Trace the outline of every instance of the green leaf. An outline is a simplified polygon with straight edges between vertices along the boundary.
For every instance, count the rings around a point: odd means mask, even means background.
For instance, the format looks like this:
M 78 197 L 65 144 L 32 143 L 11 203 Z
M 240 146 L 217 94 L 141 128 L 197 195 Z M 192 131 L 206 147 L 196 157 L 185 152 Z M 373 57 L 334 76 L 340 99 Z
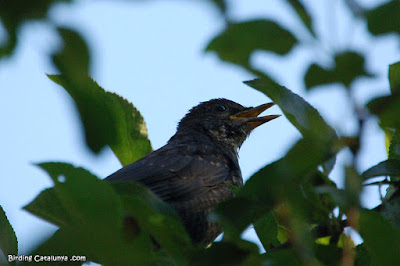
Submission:
M 71 96 L 74 100 L 78 109 L 85 132 L 86 142 L 89 147 L 93 152 L 98 153 L 105 145 L 109 145 L 120 161 L 124 165 L 131 163 L 147 154 L 151 151 L 151 146 L 147 136 L 147 132 L 145 124 L 141 115 L 128 101 L 116 94 L 107 92 L 91 79 L 89 77 L 89 52 L 82 37 L 77 33 L 66 29 L 60 28 L 58 29 L 64 40 L 64 48 L 52 57 L 55 64 L 62 73 L 62 75 L 49 75 L 49 78 L 64 88 Z
M 265 94 L 275 103 L 280 107 L 287 118 L 300 132 L 305 138 L 313 139 L 322 143 L 321 145 L 330 145 L 338 139 L 335 130 L 326 123 L 315 108 L 314 108 L 301 97 L 286 88 L 266 79 L 255 79 L 255 80 L 243 82 L 246 84 L 255 89 L 260 91 Z M 329 174 L 333 167 L 335 162 L 335 157 L 333 156 L 324 163 L 324 169 L 326 174 Z
M 90 260 L 93 260 L 94 258 L 87 254 L 87 253 L 82 242 L 76 240 L 81 238 L 78 231 L 73 230 L 69 230 L 65 228 L 56 231 L 51 237 L 47 239 L 42 243 L 34 248 L 29 254 L 35 255 L 42 254 L 61 255 L 63 260 L 66 255 L 70 260 L 74 256 L 85 256 L 86 261 L 77 262 L 75 263 L 68 260 L 68 265 L 79 265 Z M 42 261 L 41 264 L 46 264 L 51 265 L 56 263 L 54 262 L 48 262 Z M 31 265 L 33 262 L 26 262 L 21 265 Z
M 62 28 L 57 28 L 57 29 L 63 40 L 63 46 L 61 50 L 54 54 L 52 56 L 53 61 L 56 66 L 63 74 L 71 79 L 74 83 L 79 84 L 84 83 L 89 75 L 90 52 L 85 40 L 83 38 L 79 33 L 70 29 Z
M 294 249 L 282 249 L 275 251 L 266 253 L 262 255 L 263 261 L 263 265 L 294 265 L 292 266 L 299 265 L 304 265 L 301 261 L 301 260 L 297 255 Z
M 3 26 L 6 32 L 5 41 L 0 42 L 0 58 L 11 54 L 17 46 L 19 39 L 17 34 L 23 23 L 29 20 L 36 19 L 45 19 L 48 11 L 55 3 L 60 2 L 71 2 L 71 0 L 37 0 L 33 1 L 9 0 L 0 1 L 0 27 Z
M 304 214 L 312 212 L 308 208 L 313 208 L 308 199 L 304 197 L 304 193 L 300 184 L 304 181 L 304 177 L 309 176 L 317 170 L 318 165 L 323 162 L 332 155 L 329 146 L 323 145 L 310 139 L 302 139 L 281 159 L 265 167 L 254 174 L 237 193 L 235 198 L 229 200 L 221 204 L 217 209 L 219 220 L 223 223 L 225 232 L 224 238 L 229 237 L 234 238 L 251 223 L 257 220 L 270 212 L 274 205 L 284 202 L 289 205 L 296 219 L 300 219 L 296 223 L 301 226 L 301 220 L 305 219 Z
M 357 245 L 355 250 L 356 252 L 355 265 L 358 266 L 368 266 L 372 265 L 371 260 L 371 258 L 367 248 L 366 249 L 365 244 L 360 244 L 362 245 Z
M 393 128 L 398 129 L 400 128 L 400 90 L 398 91 L 394 91 L 394 94 L 388 96 L 378 97 L 371 100 L 367 105 L 370 112 L 378 116 L 380 120 L 382 127 L 389 127 Z
M 254 228 L 265 250 L 267 251 L 271 248 L 276 246 L 280 244 L 279 240 L 278 239 L 278 226 L 273 210 L 266 215 L 258 220 L 254 223 Z
M 17 238 L 13 229 L 10 223 L 7 218 L 6 214 L 2 207 L 0 205 L 0 252 L 1 250 L 7 259 L 8 254 L 9 255 L 18 255 L 18 243 Z
M 346 213 L 349 206 L 351 208 L 354 207 L 360 208 L 360 195 L 362 188 L 362 179 L 357 172 L 353 167 L 345 167 L 345 186 L 344 195 L 346 202 L 347 208 L 345 208 L 344 209 Z
M 33 214 L 45 220 L 58 226 L 61 226 L 71 224 L 71 218 L 68 213 L 68 212 L 64 207 L 57 194 L 54 188 L 50 188 L 44 190 L 30 203 L 23 208 Z
M 249 60 L 252 53 L 257 50 L 270 51 L 281 55 L 286 54 L 290 51 L 297 42 L 294 36 L 288 31 L 271 21 L 265 20 L 254 20 L 244 22 L 228 24 L 226 29 L 211 41 L 207 46 L 206 51 L 215 51 L 221 60 L 226 61 L 243 66 L 247 69 L 250 64 Z
M 388 155 L 389 159 L 400 160 L 400 129 L 397 129 L 394 133 L 391 139 L 389 149 Z
M 75 236 L 74 240 L 83 248 L 84 254 L 92 258 L 96 258 L 99 262 L 110 265 L 116 264 L 123 265 L 133 260 L 139 262 L 147 261 L 152 259 L 151 252 L 151 242 L 149 236 L 145 234 L 141 234 L 129 242 L 123 232 L 123 226 L 122 222 L 123 214 L 122 203 L 120 198 L 113 189 L 110 184 L 101 180 L 83 168 L 76 168 L 71 165 L 63 163 L 42 163 L 38 165 L 49 174 L 55 185 L 55 191 L 58 198 L 64 207 L 70 218 L 70 222 L 62 228 L 69 232 L 73 231 Z M 142 239 L 148 239 L 147 245 L 139 244 L 142 242 L 147 243 Z
M 84 82 L 85 86 L 77 85 L 69 81 L 68 77 L 61 75 L 49 75 L 49 78 L 64 88 L 71 96 L 74 100 L 79 111 L 85 131 L 87 144 L 93 151 L 98 152 L 105 145 L 109 145 L 120 161 L 124 165 L 130 164 L 140 158 L 152 151 L 151 144 L 147 137 L 147 131 L 145 123 L 140 113 L 133 105 L 123 98 L 114 93 L 107 92 L 91 79 L 88 76 Z
M 287 118 L 300 132 L 305 138 L 316 139 L 325 142 L 331 142 L 337 140 L 337 136 L 335 130 L 326 123 L 315 108 L 305 101 L 303 98 L 284 87 L 263 79 L 256 79 L 254 80 L 243 82 L 247 85 L 267 95 L 273 102 L 279 106 Z
M 316 256 L 318 260 L 323 264 L 321 265 L 341 265 L 340 261 L 341 262 L 343 251 L 342 249 L 335 246 L 329 245 L 323 245 L 315 244 L 314 247 L 315 256 Z
M 389 66 L 389 78 L 390 86 L 392 94 L 396 94 L 395 93 L 400 91 L 400 61 Z
M 190 265 L 261 265 L 261 259 L 258 255 L 258 247 L 253 243 L 242 240 L 236 243 L 228 242 L 216 242 L 209 248 L 200 250 L 193 255 Z M 248 264 L 250 260 L 253 264 Z
M 313 32 L 312 23 L 312 18 L 309 13 L 304 6 L 300 0 L 287 0 L 291 5 L 294 9 L 299 17 L 312 35 L 315 36 L 316 36 L 314 30 Z
M 368 11 L 366 15 L 368 27 L 368 29 L 371 33 L 375 35 L 379 35 L 393 32 L 399 34 L 400 32 L 400 21 L 398 17 L 400 13 L 400 1 L 396 0 L 392 0 L 372 10 Z
M 191 240 L 174 209 L 172 207 L 161 200 L 147 188 L 137 183 L 114 183 L 111 184 L 115 190 L 121 197 L 123 201 L 125 210 L 136 220 L 140 228 L 151 234 L 154 239 L 161 247 L 175 258 L 179 263 L 187 263 L 188 257 L 193 248 Z
M 332 69 L 325 69 L 315 64 L 311 65 L 306 72 L 305 79 L 306 90 L 310 90 L 315 86 L 333 83 L 341 83 L 347 88 L 349 88 L 350 84 L 356 79 L 363 76 L 370 77 L 374 76 L 365 70 L 364 56 L 356 52 L 349 51 L 335 55 L 335 67 Z
M 372 167 L 367 170 L 362 174 L 362 178 L 365 180 L 375 177 L 380 176 L 400 176 L 400 160 L 393 159 L 389 159 L 389 160 L 384 161 Z
M 400 231 L 378 213 L 370 210 L 362 210 L 360 213 L 359 228 L 359 232 L 364 241 L 364 243 L 370 254 L 374 265 L 400 265 L 400 255 L 396 252 L 387 252 L 390 251 L 396 251 L 400 250 Z
M 211 0 L 211 1 L 219 10 L 222 14 L 225 14 L 227 10 L 227 4 L 225 0 Z

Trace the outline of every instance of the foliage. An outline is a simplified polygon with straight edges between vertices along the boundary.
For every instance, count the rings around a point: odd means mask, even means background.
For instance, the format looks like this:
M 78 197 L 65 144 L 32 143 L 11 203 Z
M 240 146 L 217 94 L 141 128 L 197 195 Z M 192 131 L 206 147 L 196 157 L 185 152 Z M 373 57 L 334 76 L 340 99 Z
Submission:
M 389 80 L 391 94 L 373 99 L 365 106 L 352 106 L 359 123 L 358 133 L 353 136 L 338 136 L 334 129 L 323 120 L 318 111 L 298 95 L 277 84 L 267 71 L 253 68 L 251 57 L 255 51 L 262 50 L 285 56 L 296 46 L 307 45 L 303 38 L 299 38 L 279 23 L 265 19 L 234 22 L 229 18 L 229 2 L 221 0 L 210 1 L 220 10 L 225 19 L 226 28 L 209 42 L 206 51 L 216 53 L 221 60 L 234 64 L 256 75 L 258 79 L 245 82 L 249 86 L 265 94 L 279 106 L 286 117 L 302 134 L 302 138 L 280 159 L 262 168 L 252 176 L 233 198 L 219 205 L 212 217 L 223 225 L 225 232 L 223 240 L 205 249 L 193 245 L 173 209 L 159 199 L 149 190 L 138 184 L 111 184 L 104 182 L 87 170 L 64 163 L 51 162 L 38 164 L 50 177 L 54 185 L 40 193 L 25 209 L 31 213 L 59 227 L 56 233 L 33 250 L 31 254 L 83 254 L 90 260 L 106 265 L 155 264 L 241 264 L 245 265 L 272 264 L 360 264 L 400 265 L 400 256 L 395 252 L 387 252 L 388 247 L 392 250 L 400 250 L 400 88 L 400 62 L 389 66 Z M 117 94 L 107 92 L 89 78 L 90 50 L 82 36 L 72 29 L 56 28 L 64 43 L 64 48 L 51 56 L 61 75 L 49 75 L 50 79 L 63 87 L 74 100 L 82 122 L 88 147 L 96 154 L 105 146 L 110 147 L 123 165 L 133 162 L 151 151 L 144 121 L 138 110 L 129 102 Z M 319 61 L 305 67 L 304 85 L 311 94 L 316 86 L 324 90 L 326 84 L 342 83 L 349 97 L 353 97 L 352 88 L 353 81 L 361 77 L 375 78 L 364 68 L 365 57 L 362 51 L 349 49 L 328 55 L 335 64 L 330 68 L 321 67 Z M 12 55 L 19 40 L 17 31 L 25 20 L 40 19 L 52 24 L 45 15 L 54 3 L 66 1 L 47 0 L 21 5 L 16 1 L 0 1 L 0 17 L 8 38 L 0 45 L 1 57 Z M 356 164 L 366 121 L 375 115 L 379 118 L 380 126 L 388 134 L 388 159 L 361 173 L 357 172 Z M 399 34 L 399 17 L 400 1 L 392 0 L 371 10 L 365 10 L 354 1 L 347 1 L 348 7 L 358 19 L 367 22 L 368 30 L 377 38 L 386 33 Z M 363 209 L 359 199 L 365 185 L 390 185 L 381 205 L 373 210 Z M 355 159 L 345 167 L 345 188 L 339 189 L 329 178 L 337 153 L 343 149 L 349 149 Z M 17 254 L 17 238 L 4 212 L 0 208 L 0 248 L 4 254 Z M 301 1 L 289 0 L 285 1 L 317 44 L 320 40 L 311 13 Z M 252 224 L 266 252 L 261 255 L 256 244 L 241 239 L 241 233 Z M 356 230 L 365 241 L 356 247 L 344 230 L 347 226 Z M 378 183 L 370 180 L 380 176 Z M 124 221 L 126 214 L 133 218 Z

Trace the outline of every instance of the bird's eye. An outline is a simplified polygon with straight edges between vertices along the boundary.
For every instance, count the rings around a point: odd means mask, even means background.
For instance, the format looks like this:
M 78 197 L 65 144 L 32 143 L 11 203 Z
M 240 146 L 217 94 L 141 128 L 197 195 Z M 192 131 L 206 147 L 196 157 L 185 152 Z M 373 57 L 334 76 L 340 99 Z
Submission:
M 217 108 L 218 111 L 222 112 L 227 110 L 226 106 L 222 105 L 218 105 Z

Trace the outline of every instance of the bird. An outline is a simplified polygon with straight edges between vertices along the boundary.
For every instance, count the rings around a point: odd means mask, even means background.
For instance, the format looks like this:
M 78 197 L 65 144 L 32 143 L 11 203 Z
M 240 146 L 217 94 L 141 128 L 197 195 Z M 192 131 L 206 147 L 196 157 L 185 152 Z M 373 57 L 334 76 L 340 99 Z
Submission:
M 249 135 L 253 129 L 280 116 L 280 115 L 257 116 L 275 104 L 271 102 L 255 107 L 245 107 L 233 101 L 223 98 L 219 98 L 203 102 L 193 108 L 182 118 L 178 124 L 176 132 L 169 140 L 166 145 L 152 152 L 140 159 L 110 175 L 104 179 L 110 182 L 138 182 L 147 187 L 162 200 L 174 208 L 181 220 L 193 243 L 206 246 L 213 242 L 222 231 L 221 227 L 217 222 L 208 220 L 209 213 L 221 202 L 234 196 L 233 187 L 243 187 L 243 180 L 238 160 L 238 151 L 242 144 Z

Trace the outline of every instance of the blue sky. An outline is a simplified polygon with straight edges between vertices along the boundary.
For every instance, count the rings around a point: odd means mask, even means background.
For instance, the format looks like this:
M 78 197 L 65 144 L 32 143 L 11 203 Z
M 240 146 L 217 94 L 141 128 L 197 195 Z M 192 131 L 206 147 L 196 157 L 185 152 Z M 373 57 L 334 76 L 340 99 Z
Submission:
M 105 89 L 117 93 L 131 101 L 140 111 L 145 119 L 154 150 L 160 147 L 175 133 L 177 123 L 191 107 L 202 101 L 220 97 L 228 98 L 248 106 L 254 106 L 270 101 L 266 96 L 246 86 L 241 82 L 254 77 L 239 68 L 222 62 L 212 53 L 203 54 L 203 50 L 210 39 L 222 30 L 223 22 L 217 11 L 208 3 L 200 1 L 79 1 L 72 5 L 58 5 L 51 10 L 50 17 L 58 25 L 66 25 L 80 31 L 89 43 L 92 53 L 91 75 Z M 119 163 L 110 150 L 106 149 L 98 156 L 92 155 L 85 147 L 79 121 L 71 100 L 63 89 L 50 81 L 45 74 L 57 72 L 48 57 L 60 44 L 53 28 L 43 23 L 36 22 L 24 25 L 20 32 L 20 43 L 13 56 L 0 62 L 0 120 L 3 127 L 0 134 L 2 148 L 0 174 L 0 204 L 5 210 L 17 234 L 21 255 L 28 251 L 34 240 L 44 234 L 49 234 L 56 228 L 20 209 L 42 190 L 52 185 L 49 177 L 32 163 L 51 161 L 68 162 L 88 169 L 102 178 L 119 169 Z M 351 47 L 365 51 L 367 55 L 367 68 L 378 75 L 378 80 L 360 79 L 354 83 L 354 91 L 359 103 L 365 103 L 374 96 L 388 93 L 387 69 L 389 64 L 399 61 L 399 41 L 391 35 L 375 40 L 365 33 L 365 25 L 361 22 L 350 19 L 344 10 L 341 1 L 332 2 L 313 0 L 310 4 L 320 26 L 316 29 L 324 39 L 320 50 L 309 47 L 296 47 L 289 56 L 282 58 L 266 52 L 256 52 L 252 58 L 256 66 L 271 69 L 280 83 L 307 99 L 340 134 L 350 134 L 355 132 L 356 124 L 348 109 L 344 89 L 335 85 L 328 91 L 320 89 L 306 95 L 301 82 L 304 69 L 299 67 L 305 63 L 322 58 L 326 65 L 331 63 L 324 50 L 340 50 Z M 242 171 L 245 179 L 263 166 L 281 157 L 300 136 L 294 127 L 283 117 L 256 129 L 239 152 Z M 281 0 L 257 1 L 234 0 L 230 12 L 237 21 L 255 18 L 272 18 L 294 31 L 298 37 L 305 38 L 305 30 L 297 25 Z M 361 155 L 359 169 L 364 170 L 386 158 L 383 135 L 375 122 L 370 120 L 364 140 L 365 144 Z M 377 188 L 371 188 L 363 196 L 364 205 L 371 208 L 380 202 Z M 350 157 L 345 150 L 339 154 L 338 164 L 346 164 Z M 341 171 L 339 166 L 331 175 L 334 180 L 342 184 Z M 358 1 L 372 7 L 378 1 Z M 278 107 L 270 108 L 269 114 L 280 113 Z M 247 230 L 246 237 L 255 238 L 251 230 Z

